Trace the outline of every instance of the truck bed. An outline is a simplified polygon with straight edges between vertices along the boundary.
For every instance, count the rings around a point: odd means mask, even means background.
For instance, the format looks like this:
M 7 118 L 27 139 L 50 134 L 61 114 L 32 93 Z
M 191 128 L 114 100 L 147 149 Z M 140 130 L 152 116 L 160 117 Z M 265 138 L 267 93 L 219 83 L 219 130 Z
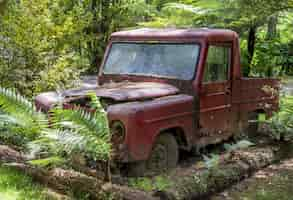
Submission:
M 257 111 L 264 112 L 270 115 L 275 111 L 279 110 L 279 97 L 280 81 L 279 79 L 265 78 L 242 78 L 238 84 L 238 88 L 240 85 L 240 89 L 235 93 L 238 93 L 237 103 L 239 103 L 239 108 L 242 112 L 244 110 L 247 111 Z

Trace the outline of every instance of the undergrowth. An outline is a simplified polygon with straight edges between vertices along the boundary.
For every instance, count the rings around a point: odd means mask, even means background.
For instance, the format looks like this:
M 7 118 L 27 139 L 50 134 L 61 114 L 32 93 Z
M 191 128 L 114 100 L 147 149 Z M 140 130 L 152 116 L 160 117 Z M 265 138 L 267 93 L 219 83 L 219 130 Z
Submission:
M 92 101 L 92 111 L 86 111 L 79 107 L 72 109 L 64 109 L 58 106 L 51 110 L 49 116 L 38 111 L 32 102 L 19 94 L 15 90 L 0 88 L 0 131 L 1 129 L 0 139 L 2 143 L 17 145 L 23 149 L 30 159 L 31 164 L 38 165 L 41 167 L 49 167 L 68 164 L 70 160 L 73 160 L 74 156 L 79 156 L 91 160 L 98 161 L 96 160 L 106 161 L 110 159 L 111 152 L 110 131 L 108 127 L 108 123 L 106 114 L 101 105 L 98 98 L 94 95 L 88 94 Z

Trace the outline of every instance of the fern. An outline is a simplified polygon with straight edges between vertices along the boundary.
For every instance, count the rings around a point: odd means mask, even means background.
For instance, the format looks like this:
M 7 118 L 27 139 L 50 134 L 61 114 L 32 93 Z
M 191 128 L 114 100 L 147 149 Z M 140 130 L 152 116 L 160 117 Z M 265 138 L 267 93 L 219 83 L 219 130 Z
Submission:
M 72 157 L 74 154 L 79 153 L 83 154 L 85 156 L 95 160 L 108 160 L 110 157 L 111 150 L 111 146 L 110 142 L 101 138 L 91 135 L 82 135 L 77 132 L 72 131 L 70 130 L 50 129 L 43 133 L 45 134 L 44 138 L 47 138 L 56 143 L 50 148 L 54 148 L 52 151 L 57 150 L 57 152 L 62 154 L 65 152 L 68 157 Z M 55 146 L 56 144 L 56 150 Z M 59 150 L 61 149 L 62 151 Z
M 81 108 L 70 109 L 66 110 L 60 109 L 56 109 L 52 110 L 52 119 L 55 128 L 65 129 L 69 129 L 78 131 L 80 134 L 85 135 L 91 135 L 105 139 L 110 139 L 110 136 L 108 126 L 108 122 L 106 116 L 102 114 L 92 113 L 88 112 Z
M 255 144 L 247 140 L 241 140 L 234 144 L 224 144 L 224 146 L 225 150 L 229 152 L 233 151 L 247 148 L 251 146 L 255 145 Z
M 61 166 L 65 164 L 65 162 L 64 158 L 56 156 L 51 156 L 53 157 L 50 157 L 42 159 L 32 160 L 28 162 L 30 164 L 34 166 L 46 168 L 57 167 Z
M 28 158 L 34 160 L 32 163 L 43 165 L 60 164 L 60 157 L 65 160 L 70 159 L 76 152 L 94 160 L 109 160 L 111 152 L 110 134 L 107 117 L 97 97 L 91 96 L 93 110 L 90 112 L 78 107 L 71 109 L 65 110 L 61 108 L 56 108 L 51 111 L 50 116 L 50 128 L 49 121 L 46 115 L 37 111 L 34 105 L 24 97 L 18 94 L 15 90 L 5 89 L 0 87 L 0 138 L 7 143 L 17 141 L 15 144 L 25 146 L 28 151 Z M 50 159 L 52 158 L 59 158 L 57 159 Z
M 274 114 L 274 115 L 271 119 L 267 120 L 267 122 L 271 131 L 271 135 L 274 139 L 281 140 L 281 139 L 290 140 L 293 138 L 293 111 L 293 97 L 291 96 L 282 96 L 280 99 L 280 110 L 279 112 Z
M 22 111 L 28 113 L 34 114 L 34 113 L 36 110 L 33 104 L 28 100 L 24 97 L 19 94 L 14 90 L 0 87 L 0 100 L 1 110 L 5 112 L 6 113 L 13 113 L 17 111 Z
M 6 135 L 0 134 L 0 138 L 11 141 L 17 135 L 27 141 L 35 139 L 40 134 L 40 130 L 48 126 L 48 122 L 45 115 L 37 111 L 34 105 L 28 100 L 24 97 L 18 94 L 15 90 L 7 89 L 0 87 L 0 129 L 4 130 L 6 131 Z M 9 132 L 10 134 L 11 137 L 9 137 Z
M 43 130 L 41 142 L 44 141 L 48 144 L 47 140 L 54 141 L 54 145 L 48 146 L 48 151 L 52 152 L 52 151 L 56 150 L 55 155 L 64 153 L 69 157 L 77 153 L 82 154 L 87 157 L 96 160 L 109 160 L 111 152 L 111 148 L 110 137 L 111 139 L 110 131 L 108 127 L 108 122 L 107 118 L 106 113 L 100 103 L 99 99 L 94 95 L 90 95 L 92 108 L 92 111 L 88 111 L 83 109 L 79 107 L 75 107 L 74 109 L 69 109 L 65 110 L 60 108 L 56 108 L 51 111 L 51 115 L 52 128 Z
M 217 168 L 219 166 L 220 162 L 220 156 L 216 154 L 210 154 L 209 156 L 203 155 L 204 163 L 206 167 L 206 168 L 211 169 Z

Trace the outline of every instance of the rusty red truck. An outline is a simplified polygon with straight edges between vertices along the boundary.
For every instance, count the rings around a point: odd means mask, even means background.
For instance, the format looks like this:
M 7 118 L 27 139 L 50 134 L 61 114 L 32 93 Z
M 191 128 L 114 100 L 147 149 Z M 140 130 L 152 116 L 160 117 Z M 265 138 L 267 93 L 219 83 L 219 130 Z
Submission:
M 241 74 L 240 53 L 238 34 L 230 30 L 212 29 L 140 29 L 135 30 L 117 32 L 112 34 L 102 63 L 99 69 L 98 85 L 93 88 L 84 88 L 65 91 L 61 94 L 64 100 L 63 105 L 68 108 L 73 105 L 87 106 L 88 100 L 87 93 L 93 90 L 100 99 L 107 113 L 114 143 L 115 159 L 120 163 L 127 163 L 134 168 L 170 168 L 175 167 L 178 161 L 180 149 L 189 150 L 221 142 L 240 132 L 255 129 L 258 113 L 264 113 L 269 118 L 274 111 L 278 111 L 278 95 L 272 95 L 262 89 L 266 86 L 279 91 L 279 79 L 244 78 Z M 36 106 L 46 112 L 56 104 L 58 96 L 56 92 L 47 92 L 36 97 Z

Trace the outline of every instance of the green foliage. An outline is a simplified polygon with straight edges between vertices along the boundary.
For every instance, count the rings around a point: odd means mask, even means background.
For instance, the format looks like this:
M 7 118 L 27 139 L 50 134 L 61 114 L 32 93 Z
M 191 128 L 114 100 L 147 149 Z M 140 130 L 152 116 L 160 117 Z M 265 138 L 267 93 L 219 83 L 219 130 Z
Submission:
M 157 176 L 153 178 L 142 177 L 144 178 L 129 178 L 128 186 L 145 191 L 161 191 L 165 190 L 170 187 L 174 184 L 167 176 Z
M 283 140 L 281 139 L 289 140 L 293 138 L 293 97 L 291 96 L 285 96 L 280 99 L 280 110 L 277 114 L 276 112 L 273 117 L 268 121 L 269 125 L 272 135 L 272 137 L 278 140 Z
M 152 180 L 149 178 L 130 178 L 129 181 L 129 185 L 130 187 L 134 187 L 134 188 L 146 191 L 152 191 L 153 189 Z
M 244 149 L 254 145 L 255 144 L 247 140 L 241 140 L 236 143 L 234 144 L 224 144 L 224 146 L 225 150 L 229 152 L 232 151 L 238 150 L 240 149 Z
M 81 4 L 77 4 L 69 8 L 65 13 L 66 5 L 62 5 L 62 1 L 56 1 L 52 2 L 47 0 L 43 1 L 39 0 L 35 1 L 21 0 L 23 1 L 9 1 L 7 11 L 0 22 L 0 46 L 1 50 L 0 53 L 1 85 L 18 88 L 20 92 L 31 96 L 33 93 L 56 88 L 61 84 L 67 86 L 71 86 L 70 83 L 78 76 L 82 69 L 87 70 L 89 63 L 83 55 L 83 49 L 87 42 L 90 38 L 82 32 L 88 25 L 88 20 L 92 17 L 88 14 L 84 14 L 85 10 Z
M 289 73 L 292 56 L 288 52 L 287 46 L 292 40 L 292 14 L 289 13 L 293 8 L 293 0 L 283 0 L 279 1 L 273 0 L 238 0 L 234 1 L 226 0 L 216 1 L 212 0 L 204 1 L 199 0 L 195 1 L 186 0 L 174 1 L 165 2 L 159 15 L 155 16 L 151 21 L 139 23 L 144 26 L 161 27 L 194 27 L 227 28 L 238 32 L 241 37 L 242 63 L 243 71 L 244 76 L 257 76 L 264 77 L 278 75 L 284 73 Z
M 212 154 L 208 156 L 204 155 L 203 156 L 205 167 L 209 169 L 215 169 L 219 166 L 220 162 L 220 156 L 216 154 Z
M 34 166 L 45 168 L 60 166 L 61 166 L 66 163 L 65 162 L 63 158 L 55 156 L 51 157 L 43 159 L 33 160 L 29 161 L 29 165 L 30 164 Z
M 0 118 L 1 120 L 0 125 L 3 132 L 0 136 L 1 138 L 10 143 L 14 143 L 14 139 L 17 144 L 21 143 L 22 138 L 23 142 L 36 139 L 40 135 L 40 131 L 48 126 L 48 122 L 44 114 L 37 112 L 33 104 L 24 97 L 19 94 L 13 90 L 0 87 L 0 111 L 1 109 Z
M 13 141 L 19 135 L 22 146 L 26 146 L 29 151 L 30 158 L 34 160 L 32 163 L 43 165 L 59 164 L 66 160 L 71 158 L 76 154 L 80 154 L 88 158 L 95 160 L 106 160 L 110 159 L 111 150 L 110 137 L 110 132 L 107 119 L 105 112 L 97 99 L 92 97 L 92 104 L 96 106 L 94 113 L 86 112 L 80 108 L 76 108 L 71 110 L 65 110 L 61 108 L 53 109 L 50 115 L 50 128 L 49 121 L 45 115 L 37 111 L 31 102 L 16 92 L 8 89 L 0 88 L 0 105 L 1 117 L 0 129 L 4 131 L 1 133 L 0 138 L 7 142 Z
M 0 84 L 6 87 L 15 87 L 23 94 L 30 96 L 43 91 L 54 90 L 60 88 L 66 88 L 74 86 L 80 74 L 86 71 L 96 72 L 101 61 L 110 34 L 114 31 L 124 28 L 136 26 L 139 22 L 148 20 L 157 13 L 155 6 L 148 4 L 143 0 L 101 0 L 67 1 L 59 0 L 55 1 L 45 0 L 37 0 L 35 1 L 25 0 L 19 1 L 9 1 L 5 12 L 0 21 Z
M 0 18 L 1 16 L 4 12 L 6 7 L 7 1 L 8 0 L 1 0 L 0 3 Z
M 58 1 L 40 0 L 33 1 L 25 0 L 19 1 L 8 1 L 6 11 L 0 21 L 0 85 L 16 88 L 23 94 L 30 96 L 43 91 L 73 87 L 78 84 L 77 80 L 81 73 L 90 72 L 96 72 L 101 61 L 110 34 L 115 31 L 131 27 L 141 26 L 164 27 L 210 27 L 229 28 L 238 32 L 241 36 L 243 46 L 244 66 L 244 75 L 254 75 L 265 76 L 281 72 L 291 73 L 289 65 L 293 62 L 290 55 L 290 44 L 293 40 L 291 22 L 293 16 L 290 11 L 293 6 L 292 0 L 283 0 L 279 1 L 273 0 L 239 0 L 235 1 L 225 0 L 218 1 L 214 0 L 114 0 Z M 277 16 L 277 34 L 271 34 L 271 41 L 266 39 L 264 32 L 272 16 Z M 249 30 L 256 29 L 256 51 L 249 50 Z M 269 27 L 267 32 L 271 33 Z M 280 53 L 280 48 L 284 49 Z
M 34 184 L 32 179 L 29 177 L 24 175 L 17 171 L 4 167 L 1 166 L 0 169 L 0 195 L 1 199 L 6 200 L 28 200 L 26 199 L 35 200 L 52 200 L 54 199 L 47 194 L 47 189 L 44 188 L 37 184 Z

